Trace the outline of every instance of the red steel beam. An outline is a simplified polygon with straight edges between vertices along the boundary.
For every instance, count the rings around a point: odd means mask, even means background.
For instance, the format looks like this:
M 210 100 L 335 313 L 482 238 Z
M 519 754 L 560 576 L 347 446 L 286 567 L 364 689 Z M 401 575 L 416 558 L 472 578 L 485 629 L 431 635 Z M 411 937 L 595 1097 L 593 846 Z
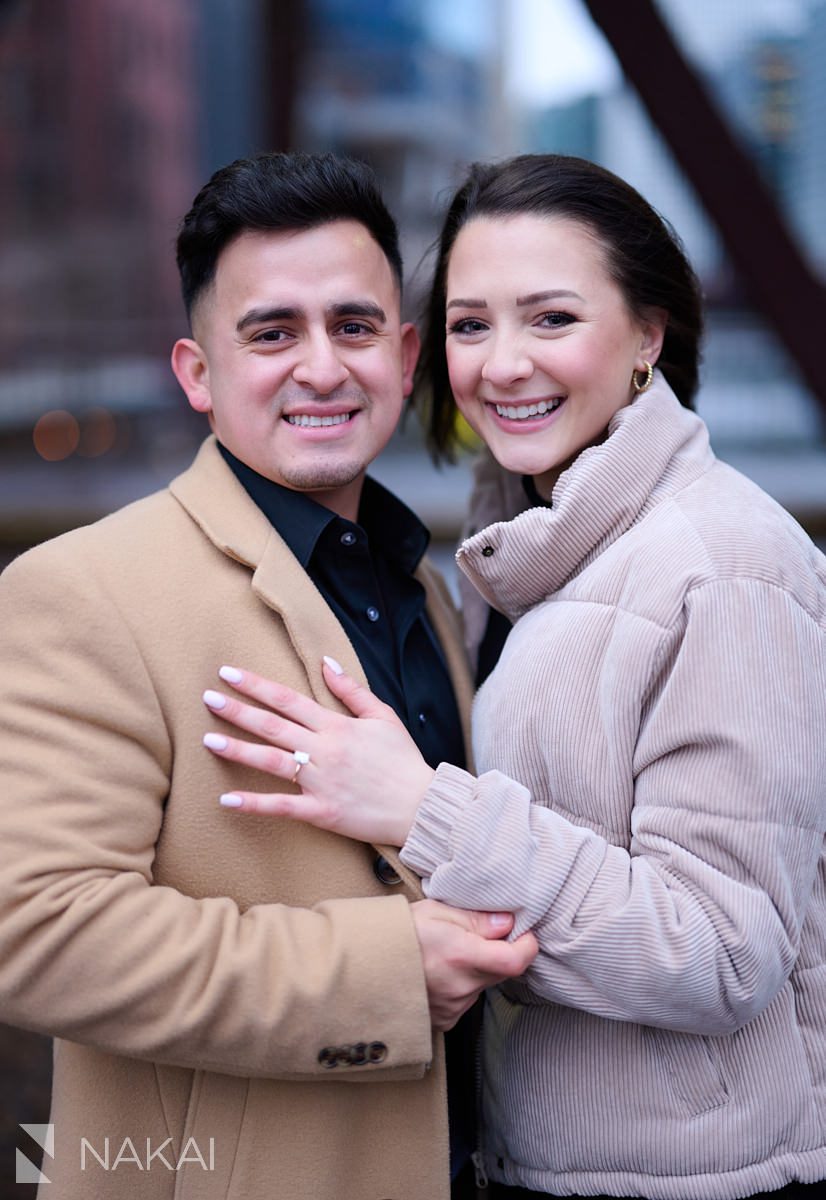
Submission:
M 822 409 L 826 412 L 826 354 L 822 351 L 826 323 L 826 288 L 810 269 L 756 167 L 731 130 L 698 75 L 683 56 L 652 0 L 583 0 L 593 18 L 608 39 L 622 67 L 721 234 L 729 254 L 755 305 L 763 312 L 796 363 Z

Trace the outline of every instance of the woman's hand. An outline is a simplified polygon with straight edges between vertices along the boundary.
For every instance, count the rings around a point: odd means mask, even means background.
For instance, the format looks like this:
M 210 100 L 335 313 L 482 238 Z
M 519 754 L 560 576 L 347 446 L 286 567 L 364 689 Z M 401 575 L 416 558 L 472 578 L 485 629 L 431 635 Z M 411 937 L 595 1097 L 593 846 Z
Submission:
M 257 702 L 257 706 L 212 690 L 204 693 L 204 701 L 215 715 L 258 739 L 253 743 L 214 732 L 204 736 L 204 744 L 219 757 L 241 763 L 299 785 L 301 794 L 233 792 L 220 798 L 226 808 L 291 817 L 358 840 L 400 846 L 405 842 L 419 803 L 434 775 L 394 711 L 344 673 L 336 661 L 325 657 L 323 672 L 329 690 L 349 708 L 354 717 L 337 714 L 288 687 L 234 667 L 222 667 L 218 675 L 237 692 Z

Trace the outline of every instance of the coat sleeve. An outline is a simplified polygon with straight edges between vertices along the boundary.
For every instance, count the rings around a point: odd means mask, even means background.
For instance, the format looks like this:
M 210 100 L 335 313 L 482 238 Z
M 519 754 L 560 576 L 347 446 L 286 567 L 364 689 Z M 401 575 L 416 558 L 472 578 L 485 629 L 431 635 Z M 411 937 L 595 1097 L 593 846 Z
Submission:
M 424 878 L 426 894 L 455 905 L 516 912 L 515 933 L 533 927 L 542 949 L 526 978 L 534 995 L 610 1018 L 705 1034 L 728 1033 L 752 1019 L 772 1001 L 792 970 L 814 885 L 826 819 L 826 632 L 781 589 L 752 581 L 704 585 L 690 598 L 684 632 L 665 657 L 640 714 L 633 766 L 633 803 L 628 850 L 532 801 L 526 787 L 494 771 L 476 778 L 442 765 L 401 855 Z
M 396 1079 L 421 1077 L 434 1054 L 421 957 L 408 903 L 402 896 L 330 900 L 309 909 L 262 903 L 243 911 L 227 896 L 197 898 L 153 882 L 153 864 L 174 762 L 167 721 L 138 645 L 104 584 L 65 555 L 35 552 L 12 563 L 0 581 L 0 1020 L 36 1031 L 88 1044 L 109 1053 L 231 1074 L 289 1079 Z M 322 1051 L 353 1046 L 357 1064 L 332 1070 Z

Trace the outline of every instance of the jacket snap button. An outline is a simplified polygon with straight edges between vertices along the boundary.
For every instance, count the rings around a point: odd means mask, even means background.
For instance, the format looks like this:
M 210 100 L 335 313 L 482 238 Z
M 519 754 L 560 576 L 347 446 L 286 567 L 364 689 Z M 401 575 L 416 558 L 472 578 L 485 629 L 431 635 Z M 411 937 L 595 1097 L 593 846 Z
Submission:
M 482 550 L 482 555 L 485 557 L 491 557 L 494 553 L 494 547 L 487 545 Z
M 373 870 L 376 877 L 381 883 L 389 886 L 393 886 L 402 882 L 402 879 L 385 857 L 381 855 L 377 855 L 373 863 Z

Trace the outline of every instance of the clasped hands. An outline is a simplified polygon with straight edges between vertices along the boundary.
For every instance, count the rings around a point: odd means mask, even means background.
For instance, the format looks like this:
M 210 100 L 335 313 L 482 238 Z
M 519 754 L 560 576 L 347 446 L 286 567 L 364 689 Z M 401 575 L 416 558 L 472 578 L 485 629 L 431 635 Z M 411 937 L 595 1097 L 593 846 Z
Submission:
M 256 704 L 209 689 L 202 699 L 215 715 L 258 739 L 251 742 L 216 732 L 206 734 L 204 744 L 216 755 L 297 784 L 299 793 L 235 791 L 220 797 L 224 807 L 302 820 L 344 836 L 381 845 L 403 846 L 421 800 L 435 776 L 395 712 L 345 673 L 335 659 L 324 658 L 323 674 L 329 690 L 354 716 L 333 712 L 294 690 L 237 667 L 223 666 L 218 675 L 238 693 Z M 531 932 L 511 942 L 502 941 L 510 932 L 514 921 L 510 913 L 471 912 L 428 899 L 410 905 L 420 947 L 433 1028 L 449 1030 L 486 987 L 524 972 L 536 956 L 538 946 Z M 302 761 L 299 773 L 295 750 Z

